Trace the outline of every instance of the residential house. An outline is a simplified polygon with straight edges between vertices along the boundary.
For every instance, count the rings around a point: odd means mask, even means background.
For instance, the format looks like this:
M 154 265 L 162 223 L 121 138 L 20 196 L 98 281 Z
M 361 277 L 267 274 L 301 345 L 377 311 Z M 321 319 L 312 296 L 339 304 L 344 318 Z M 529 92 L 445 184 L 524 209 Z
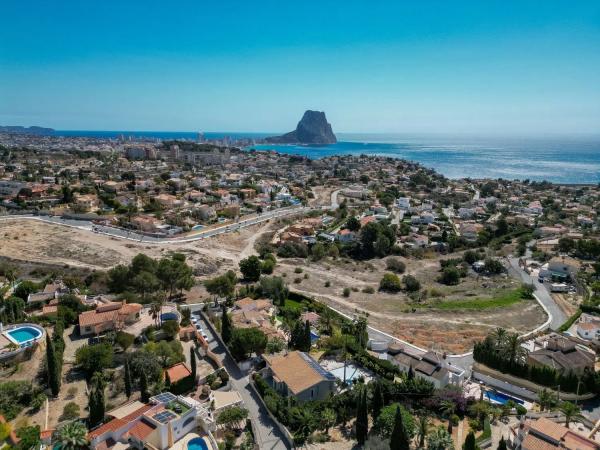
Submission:
M 408 373 L 412 369 L 415 376 L 422 378 L 433 383 L 436 388 L 442 388 L 450 383 L 451 375 L 450 371 L 444 367 L 444 362 L 441 356 L 435 353 L 430 351 L 424 354 L 417 354 L 402 348 L 397 353 L 393 351 L 394 354 L 390 361 L 404 372 Z
M 539 273 L 539 277 L 544 278 L 549 278 L 553 277 L 560 278 L 567 278 L 574 279 L 581 268 L 581 263 L 577 260 L 568 256 L 558 256 L 551 259 L 542 267 Z
M 134 323 L 140 319 L 140 314 L 142 309 L 142 305 L 135 303 L 127 303 L 123 302 L 111 302 L 98 306 L 94 310 L 82 312 L 79 316 L 79 321 L 80 335 L 84 336 L 93 335 L 99 335 L 105 332 L 121 329 L 124 325 Z
M 559 372 L 564 373 L 572 372 L 576 374 L 582 374 L 585 369 L 594 370 L 595 355 L 590 351 L 583 350 L 572 341 L 562 336 L 554 335 L 548 339 L 544 348 L 537 350 L 528 353 L 527 360 L 528 364 L 539 367 L 547 367 L 552 368 Z
M 556 423 L 545 417 L 537 419 L 523 419 L 515 428 L 511 428 L 509 439 L 510 447 L 516 450 L 550 450 L 557 449 L 580 450 L 600 450 L 600 444 L 573 431 L 560 424 Z
M 480 232 L 483 231 L 484 227 L 482 224 L 476 223 L 472 223 L 464 222 L 461 223 L 459 228 L 461 236 L 462 236 L 468 241 L 472 242 L 477 240 Z
M 263 376 L 266 380 L 276 391 L 285 396 L 293 396 L 300 402 L 326 399 L 330 394 L 335 392 L 336 386 L 336 378 L 320 366 L 311 356 L 306 353 L 297 351 L 293 351 L 284 355 L 273 356 L 269 355 L 262 355 L 267 365 L 263 372 Z
M 122 448 L 167 450 L 174 447 L 175 443 L 188 434 L 195 431 L 199 428 L 205 433 L 210 434 L 216 427 L 212 413 L 197 401 L 189 397 L 174 395 L 168 391 L 150 398 L 149 404 L 144 404 L 138 401 L 129 402 L 107 413 L 111 420 L 90 431 L 88 435 L 91 450 L 106 450 L 114 447 Z
M 580 337 L 584 339 L 589 340 L 595 339 L 600 340 L 600 317 L 585 313 L 582 313 L 579 319 L 577 326 L 577 332 Z

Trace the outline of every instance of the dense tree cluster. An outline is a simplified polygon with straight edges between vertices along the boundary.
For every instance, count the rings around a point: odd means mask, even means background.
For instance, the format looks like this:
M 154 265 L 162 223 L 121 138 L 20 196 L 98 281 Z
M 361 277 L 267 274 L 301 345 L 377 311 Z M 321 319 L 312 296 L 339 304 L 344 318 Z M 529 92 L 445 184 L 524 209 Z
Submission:
M 153 300 L 157 291 L 162 290 L 170 299 L 177 290 L 181 291 L 190 289 L 194 284 L 192 268 L 186 262 L 185 255 L 176 252 L 170 256 L 155 260 L 141 253 L 134 257 L 129 266 L 117 265 L 108 272 L 108 285 L 111 291 L 118 293 L 133 292 L 139 295 L 142 303 Z

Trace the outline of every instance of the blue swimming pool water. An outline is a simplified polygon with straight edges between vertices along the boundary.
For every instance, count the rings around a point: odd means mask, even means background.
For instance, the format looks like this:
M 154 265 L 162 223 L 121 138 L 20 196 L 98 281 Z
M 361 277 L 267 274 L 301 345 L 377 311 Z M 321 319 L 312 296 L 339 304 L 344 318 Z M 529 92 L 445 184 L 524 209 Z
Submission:
M 190 440 L 187 445 L 188 450 L 208 450 L 207 444 L 203 438 L 198 437 Z
M 8 335 L 20 344 L 39 338 L 41 334 L 38 329 L 28 326 L 17 328 L 7 331 Z
M 524 401 L 521 400 L 507 395 L 499 392 L 487 391 L 484 395 L 491 401 L 493 401 L 502 404 L 506 404 L 509 400 L 513 400 L 515 402 L 519 404 L 524 404 Z

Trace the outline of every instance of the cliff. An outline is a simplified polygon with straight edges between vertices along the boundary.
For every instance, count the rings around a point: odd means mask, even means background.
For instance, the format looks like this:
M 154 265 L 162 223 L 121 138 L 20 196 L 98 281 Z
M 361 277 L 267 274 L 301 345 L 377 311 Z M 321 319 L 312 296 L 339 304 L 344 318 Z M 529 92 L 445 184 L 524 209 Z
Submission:
M 269 137 L 264 140 L 269 143 L 298 144 L 332 144 L 338 142 L 334 133 L 333 133 L 331 125 L 328 123 L 324 112 L 307 110 L 298 124 L 295 130 L 280 136 Z

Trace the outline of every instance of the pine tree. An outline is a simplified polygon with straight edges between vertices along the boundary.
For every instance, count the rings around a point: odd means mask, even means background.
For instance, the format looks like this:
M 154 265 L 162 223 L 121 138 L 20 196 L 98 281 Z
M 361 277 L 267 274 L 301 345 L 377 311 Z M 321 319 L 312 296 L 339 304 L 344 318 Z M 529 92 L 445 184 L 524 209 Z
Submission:
M 92 386 L 90 391 L 88 404 L 89 408 L 89 424 L 91 428 L 103 422 L 105 414 L 105 400 L 104 389 L 105 387 L 101 372 L 96 372 L 92 379 Z
M 128 399 L 131 397 L 132 391 L 132 381 L 130 368 L 128 359 L 125 362 L 124 372 L 125 384 L 125 392 Z
M 47 371 L 47 377 L 48 385 L 54 397 L 58 396 L 60 389 L 61 380 L 55 352 L 54 345 L 48 333 L 46 335 L 46 349 Z
M 506 441 L 505 441 L 503 436 L 502 436 L 498 446 L 497 449 L 498 450 L 507 450 L 507 446 Z
M 383 409 L 384 405 L 383 391 L 381 382 L 376 382 L 373 393 L 372 404 L 371 408 L 372 412 L 373 420 L 376 421 L 380 414 L 382 409 Z
M 143 403 L 148 403 L 149 401 L 148 382 L 146 374 L 143 371 L 140 377 L 140 393 L 141 397 L 140 398 Z
M 190 348 L 190 354 L 191 374 L 191 378 L 192 376 L 194 387 L 196 384 L 197 369 L 196 356 L 195 351 L 193 346 L 191 347 Z
M 391 436 L 390 443 L 390 450 L 409 450 L 409 439 L 404 428 L 400 406 L 397 406 L 396 411 L 394 426 Z
M 231 340 L 232 336 L 232 325 L 229 317 L 227 313 L 227 308 L 224 303 L 222 306 L 222 313 L 221 332 L 221 336 L 224 342 L 228 345 Z
M 477 449 L 475 437 L 473 431 L 472 431 L 468 433 L 468 434 L 463 445 L 463 450 L 475 450 Z
M 357 407 L 356 431 L 356 435 L 359 445 L 364 445 L 368 435 L 368 422 L 367 399 L 367 395 L 366 388 L 363 387 L 360 392 Z

